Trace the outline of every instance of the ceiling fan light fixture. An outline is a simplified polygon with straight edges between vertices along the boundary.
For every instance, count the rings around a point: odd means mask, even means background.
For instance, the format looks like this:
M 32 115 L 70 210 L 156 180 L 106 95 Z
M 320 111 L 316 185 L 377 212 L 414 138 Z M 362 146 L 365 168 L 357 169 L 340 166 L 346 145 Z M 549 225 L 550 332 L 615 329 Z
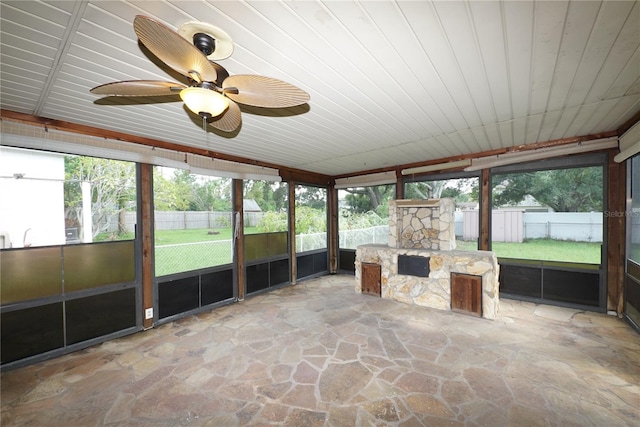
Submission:
M 182 100 L 189 110 L 201 117 L 203 129 L 207 132 L 207 126 L 226 132 L 235 132 L 242 123 L 240 104 L 265 108 L 289 108 L 309 102 L 309 94 L 298 88 L 281 80 L 255 75 L 240 75 L 230 76 L 227 70 L 213 60 L 228 58 L 233 51 L 233 43 L 229 35 L 217 27 L 202 22 L 191 22 L 182 25 L 177 32 L 152 18 L 136 14 L 133 24 L 139 42 L 168 67 L 189 79 L 189 87 L 179 83 L 151 80 L 137 80 L 113 82 L 94 87 L 90 92 L 99 95 L 141 97 L 174 95 L 178 90 Z
M 183 89 L 180 93 L 180 97 L 188 108 L 193 112 L 203 117 L 215 117 L 220 115 L 228 108 L 229 104 L 228 99 L 214 90 L 198 87 L 190 87 Z

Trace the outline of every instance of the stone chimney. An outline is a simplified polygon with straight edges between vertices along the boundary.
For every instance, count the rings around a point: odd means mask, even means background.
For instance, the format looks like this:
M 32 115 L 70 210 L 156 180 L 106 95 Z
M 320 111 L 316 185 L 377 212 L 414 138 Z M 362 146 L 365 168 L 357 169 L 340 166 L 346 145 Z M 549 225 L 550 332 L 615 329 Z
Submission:
M 454 213 L 455 203 L 453 198 L 444 198 L 440 199 L 418 200 L 390 200 L 389 205 L 389 232 L 388 245 L 393 248 L 412 249 L 422 249 L 447 251 L 456 249 Z

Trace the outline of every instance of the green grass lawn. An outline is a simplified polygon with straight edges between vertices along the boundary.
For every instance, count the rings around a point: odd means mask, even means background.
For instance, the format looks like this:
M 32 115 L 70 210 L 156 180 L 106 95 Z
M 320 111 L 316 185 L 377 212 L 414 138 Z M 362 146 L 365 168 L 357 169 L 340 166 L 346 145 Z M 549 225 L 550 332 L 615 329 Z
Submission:
M 155 230 L 156 259 L 155 263 L 157 276 L 227 264 L 232 263 L 232 247 L 231 242 L 217 242 L 232 239 L 232 228 L 222 228 L 214 230 L 219 234 L 209 234 L 209 229 Z M 592 264 L 600 264 L 601 260 L 600 250 L 601 244 L 597 243 L 566 241 L 546 239 L 531 239 L 520 243 L 492 242 L 492 249 L 498 257 L 504 258 L 570 262 Z M 465 241 L 457 240 L 457 250 L 477 250 L 476 241 Z M 262 232 L 255 227 L 249 227 L 245 229 L 245 234 L 253 234 Z M 189 243 L 199 243 L 190 245 L 180 245 Z
M 161 245 L 167 245 L 185 243 L 204 242 L 208 241 L 227 240 L 232 239 L 232 228 L 221 228 L 213 230 L 205 229 L 193 229 L 171 230 L 155 230 L 155 242 L 156 246 Z M 243 230 L 245 234 L 255 234 L 261 232 L 255 227 L 247 227 Z M 216 232 L 220 234 L 207 234 L 210 232 Z
M 600 264 L 601 260 L 601 256 L 600 252 L 601 244 L 597 243 L 567 241 L 546 239 L 530 239 L 521 243 L 501 242 L 492 242 L 492 251 L 499 257 L 507 258 L 530 259 L 550 261 L 557 261 L 596 264 Z M 456 240 L 458 250 L 476 250 L 477 246 L 476 242 Z
M 215 229 L 218 234 L 209 234 L 209 229 L 155 230 L 155 268 L 156 276 L 160 276 L 221 265 L 230 264 L 232 260 L 232 228 Z M 253 234 L 261 232 L 255 227 L 248 227 L 244 229 L 245 234 Z
M 230 228 L 206 229 L 155 230 L 155 268 L 156 276 L 162 276 L 187 271 L 228 264 L 232 263 L 232 229 Z M 255 234 L 263 232 L 256 227 L 246 227 L 243 234 Z M 95 241 L 111 240 L 112 236 L 107 233 L 103 233 Z M 133 233 L 128 233 L 118 238 L 122 239 L 134 239 Z
M 175 246 L 157 246 L 155 250 L 155 270 L 156 276 L 162 276 L 170 274 L 228 264 L 232 263 L 232 246 L 231 242 L 220 242 L 217 245 L 215 241 L 196 244 L 191 244 Z

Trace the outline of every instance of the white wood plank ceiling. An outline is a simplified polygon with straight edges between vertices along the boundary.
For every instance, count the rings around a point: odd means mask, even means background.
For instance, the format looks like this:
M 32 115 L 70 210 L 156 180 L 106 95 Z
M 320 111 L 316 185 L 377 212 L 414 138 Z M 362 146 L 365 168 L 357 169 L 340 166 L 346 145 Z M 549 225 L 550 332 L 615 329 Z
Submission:
M 268 1 L 1 1 L 0 6 L 1 109 L 132 134 L 333 176 L 558 139 L 614 131 L 640 111 L 640 3 L 633 1 Z M 231 74 L 259 74 L 287 81 L 310 93 L 308 108 L 260 111 L 253 108 L 244 109 L 242 130 L 232 135 L 202 131 L 200 120 L 179 102 L 106 104 L 88 91 L 91 87 L 117 80 L 151 79 L 176 81 L 178 75 L 142 51 L 132 27 L 132 21 L 137 14 L 149 16 L 175 29 L 187 21 L 203 21 L 220 27 L 233 38 L 235 50 L 230 58 L 219 61 Z

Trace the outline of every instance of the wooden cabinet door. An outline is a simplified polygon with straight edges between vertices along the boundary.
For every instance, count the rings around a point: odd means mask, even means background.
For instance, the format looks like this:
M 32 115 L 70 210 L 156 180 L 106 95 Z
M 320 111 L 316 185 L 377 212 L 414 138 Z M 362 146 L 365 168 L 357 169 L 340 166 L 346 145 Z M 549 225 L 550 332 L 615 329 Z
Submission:
M 451 309 L 454 311 L 459 311 L 471 314 L 482 317 L 482 277 L 478 276 L 458 273 L 451 273 Z
M 381 266 L 377 264 L 369 263 L 362 263 L 361 267 L 362 269 L 362 293 L 372 295 L 381 296 Z

